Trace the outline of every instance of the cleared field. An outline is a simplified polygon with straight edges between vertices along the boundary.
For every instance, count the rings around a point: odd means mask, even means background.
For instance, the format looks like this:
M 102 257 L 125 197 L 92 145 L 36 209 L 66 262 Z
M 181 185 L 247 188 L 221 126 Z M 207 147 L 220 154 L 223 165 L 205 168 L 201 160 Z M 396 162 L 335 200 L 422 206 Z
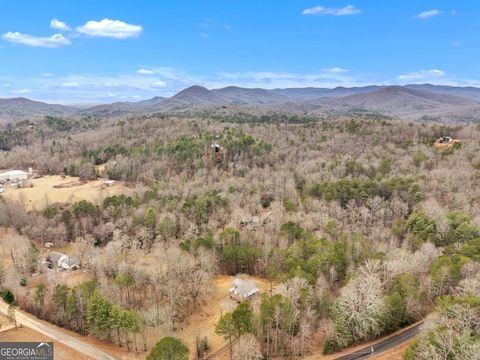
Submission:
M 185 341 L 190 350 L 191 355 L 195 354 L 196 348 L 196 338 L 207 337 L 210 350 L 210 353 L 218 350 L 226 344 L 226 340 L 215 334 L 215 324 L 224 312 L 232 311 L 236 307 L 238 303 L 230 298 L 229 294 L 229 290 L 235 277 L 233 276 L 216 276 L 213 281 L 215 287 L 215 291 L 210 300 L 200 309 L 193 314 L 182 324 L 182 329 L 176 335 Z M 263 279 L 256 277 L 249 277 L 249 279 L 254 280 L 257 286 L 262 293 L 268 291 L 270 287 L 270 283 Z M 259 296 L 255 297 L 258 301 Z
M 49 204 L 58 202 L 63 203 L 73 202 L 83 200 L 87 200 L 95 202 L 100 200 L 105 197 L 129 191 L 123 184 L 116 182 L 110 186 L 106 186 L 102 180 L 86 181 L 82 181 L 76 177 L 67 177 L 63 178 L 57 175 L 52 176 L 45 176 L 28 181 L 33 187 L 17 188 L 6 186 L 6 192 L 2 194 L 5 198 L 21 202 L 28 208 L 42 209 Z
M 439 140 L 435 141 L 434 146 L 436 149 L 441 150 L 449 150 L 453 148 L 458 144 L 459 144 L 463 143 L 460 141 L 462 140 L 454 139 L 449 142 L 445 143 L 440 142 Z

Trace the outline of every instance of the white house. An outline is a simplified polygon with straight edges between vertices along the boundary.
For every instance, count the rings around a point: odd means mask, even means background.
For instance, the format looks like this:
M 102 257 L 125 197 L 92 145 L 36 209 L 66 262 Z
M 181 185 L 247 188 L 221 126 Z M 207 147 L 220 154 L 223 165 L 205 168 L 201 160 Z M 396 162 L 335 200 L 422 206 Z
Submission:
M 28 173 L 24 171 L 20 170 L 13 170 L 2 173 L 0 173 L 0 181 L 4 181 L 19 182 L 26 181 L 28 178 Z
M 113 180 L 107 179 L 109 180 L 104 180 L 103 183 L 104 185 L 109 186 L 113 186 L 115 182 L 115 180 Z
M 256 285 L 255 282 L 250 280 L 248 281 L 243 280 L 237 277 L 233 281 L 233 287 L 229 289 L 230 294 L 237 299 L 241 301 L 248 299 L 252 297 L 260 291 Z
M 75 270 L 79 268 L 80 264 L 78 259 L 74 257 L 71 257 L 65 254 L 57 252 L 50 252 L 47 256 L 45 261 L 49 268 L 53 269 L 55 267 L 66 270 Z

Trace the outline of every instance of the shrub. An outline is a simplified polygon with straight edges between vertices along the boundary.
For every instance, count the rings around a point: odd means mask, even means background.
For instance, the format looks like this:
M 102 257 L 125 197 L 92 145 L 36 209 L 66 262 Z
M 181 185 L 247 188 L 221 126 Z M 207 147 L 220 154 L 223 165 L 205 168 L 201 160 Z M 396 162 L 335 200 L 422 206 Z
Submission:
M 189 351 L 182 341 L 174 337 L 164 337 L 153 347 L 149 355 L 147 356 L 147 360 L 188 360 L 189 356 Z
M 273 193 L 269 192 L 265 193 L 263 193 L 260 198 L 260 202 L 263 208 L 268 208 L 275 199 L 275 197 Z
M 289 197 L 285 196 L 283 199 L 283 206 L 286 212 L 294 212 L 297 210 L 297 206 L 296 205 Z
M 15 297 L 13 293 L 10 289 L 4 289 L 2 292 L 2 299 L 8 304 L 14 304 L 15 302 Z
M 53 219 L 58 213 L 58 209 L 52 206 L 49 206 L 45 208 L 43 212 L 43 216 L 47 219 Z
M 229 227 L 227 228 L 226 228 L 220 233 L 219 237 L 222 244 L 227 245 L 235 245 L 240 243 L 240 233 L 238 229 Z
M 93 217 L 99 214 L 99 208 L 91 202 L 86 200 L 81 200 L 81 201 L 74 203 L 72 207 L 72 213 L 76 216 L 80 218 L 80 217 L 91 216 Z
M 309 233 L 296 223 L 292 221 L 285 222 L 287 223 L 282 224 L 280 228 L 280 232 L 282 236 L 286 237 L 289 243 L 290 244 L 297 240 L 303 239 L 308 237 Z
M 339 351 L 343 348 L 342 347 L 336 339 L 327 338 L 324 343 L 323 348 L 323 354 L 326 355 L 334 353 Z

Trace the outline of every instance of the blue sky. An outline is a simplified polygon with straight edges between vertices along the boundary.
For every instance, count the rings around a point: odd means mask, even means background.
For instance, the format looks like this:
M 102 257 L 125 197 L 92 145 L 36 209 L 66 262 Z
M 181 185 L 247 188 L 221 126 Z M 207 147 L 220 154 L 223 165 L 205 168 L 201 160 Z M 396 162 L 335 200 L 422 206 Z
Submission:
M 168 96 L 189 85 L 198 84 L 213 88 L 231 85 L 266 88 L 315 86 L 320 87 L 351 86 L 373 84 L 436 83 L 462 85 L 480 85 L 480 2 L 471 0 L 444 1 L 382 0 L 203 0 L 137 1 L 114 0 L 0 0 L 0 97 L 22 96 L 51 102 L 70 103 L 94 103 L 144 99 L 156 96 Z

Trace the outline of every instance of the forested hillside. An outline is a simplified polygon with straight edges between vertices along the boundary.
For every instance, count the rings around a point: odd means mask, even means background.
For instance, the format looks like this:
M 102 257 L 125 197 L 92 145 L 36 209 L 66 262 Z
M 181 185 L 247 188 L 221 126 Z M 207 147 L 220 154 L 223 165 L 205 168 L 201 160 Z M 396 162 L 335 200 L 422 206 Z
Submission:
M 8 199 L 0 194 L 0 226 L 10 229 L 1 242 L 8 249 L 0 264 L 0 283 L 4 299 L 57 325 L 148 353 L 163 336 L 172 335 L 197 346 L 189 354 L 213 352 L 209 337 L 182 338 L 182 328 L 214 298 L 213 285 L 218 276 L 245 274 L 270 283 L 268 290 L 217 315 L 215 331 L 227 343 L 232 340 L 231 357 L 250 359 L 304 356 L 321 347 L 325 355 L 390 333 L 425 318 L 425 329 L 405 355 L 410 359 L 476 359 L 479 352 L 480 280 L 480 127 L 474 124 L 453 126 L 395 121 L 387 117 L 363 112 L 349 116 L 292 115 L 277 112 L 266 115 L 199 112 L 195 113 L 147 115 L 116 120 L 45 118 L 34 125 L 19 123 L 5 127 L 0 136 L 0 168 L 33 168 L 39 176 L 60 175 L 88 180 L 101 177 L 126 184 L 122 194 L 57 204 L 46 199 L 43 208 L 27 208 L 24 198 Z M 42 264 L 45 243 L 51 242 L 79 258 L 81 269 L 76 277 L 61 276 Z M 461 141 L 449 148 L 434 147 L 435 140 L 445 134 Z

